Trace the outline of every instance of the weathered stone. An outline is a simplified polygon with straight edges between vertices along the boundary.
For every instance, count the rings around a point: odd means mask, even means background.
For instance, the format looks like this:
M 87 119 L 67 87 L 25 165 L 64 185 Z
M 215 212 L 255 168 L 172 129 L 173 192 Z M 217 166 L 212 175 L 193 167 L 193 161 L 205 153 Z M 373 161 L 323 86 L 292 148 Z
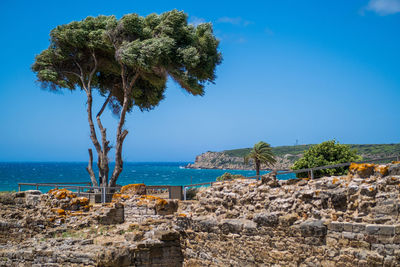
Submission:
M 179 201 L 170 199 L 166 200 L 163 199 L 155 202 L 157 203 L 155 205 L 156 214 L 163 215 L 168 215 L 173 214 L 177 211 L 178 207 L 178 202 Z
M 327 226 L 320 220 L 314 220 L 312 221 L 307 221 L 300 224 L 300 229 L 303 236 L 316 236 L 321 237 L 326 235 L 327 231 Z
M 289 214 L 283 215 L 279 217 L 279 222 L 284 226 L 291 226 L 294 222 L 298 220 L 298 215 L 295 213 L 291 213 Z
M 99 223 L 105 225 L 117 224 L 125 222 L 124 221 L 124 205 L 118 202 L 116 203 L 111 204 L 111 206 L 101 207 L 103 208 L 98 211 L 98 214 L 96 218 Z
M 400 175 L 400 163 L 396 164 L 394 164 L 389 166 L 388 173 L 388 175 Z
M 347 198 L 346 193 L 344 189 L 339 189 L 332 191 L 330 195 L 331 195 L 331 201 L 334 208 L 340 210 L 345 210 L 347 207 Z
M 240 233 L 242 230 L 243 226 L 243 222 L 237 219 L 228 219 L 222 221 L 219 227 L 224 234 L 233 233 Z
M 332 223 L 328 224 L 328 229 L 332 231 L 340 232 L 343 231 L 343 223 L 341 222 L 330 222 Z
M 265 226 L 272 227 L 278 224 L 279 222 L 279 220 L 278 213 L 259 213 L 254 215 L 254 222 L 261 226 Z
M 207 217 L 198 217 L 194 219 L 194 226 L 198 231 L 207 232 L 214 232 L 218 224 L 216 218 L 209 216 Z
M 262 176 L 261 178 L 262 184 L 268 185 L 268 186 L 272 188 L 279 187 L 280 187 L 280 184 L 276 176 L 277 174 L 277 172 L 275 171 L 273 171 L 267 174 Z

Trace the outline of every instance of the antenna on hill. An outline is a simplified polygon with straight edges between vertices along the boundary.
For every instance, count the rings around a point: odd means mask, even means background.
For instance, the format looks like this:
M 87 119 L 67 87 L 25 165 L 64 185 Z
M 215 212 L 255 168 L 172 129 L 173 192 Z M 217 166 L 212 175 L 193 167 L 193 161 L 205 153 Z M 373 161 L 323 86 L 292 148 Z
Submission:
M 298 146 L 298 139 L 296 139 L 295 146 Z

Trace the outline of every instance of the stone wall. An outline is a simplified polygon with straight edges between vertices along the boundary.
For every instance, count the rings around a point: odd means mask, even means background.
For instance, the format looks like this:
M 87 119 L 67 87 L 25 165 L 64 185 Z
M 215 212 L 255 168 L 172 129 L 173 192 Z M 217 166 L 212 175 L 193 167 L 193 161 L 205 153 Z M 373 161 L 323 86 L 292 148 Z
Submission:
M 53 192 L 53 196 L 35 191 L 5 195 L 0 195 L 0 266 L 183 266 L 400 266 L 400 163 L 385 166 L 356 166 L 349 176 L 325 177 L 316 180 L 300 179 L 277 181 L 272 172 L 258 181 L 246 179 L 218 182 L 198 193 L 195 200 L 187 201 L 165 200 L 154 196 L 118 194 L 113 199 L 113 203 L 90 206 L 86 205 L 87 199 L 78 198 L 65 191 Z M 368 167 L 369 176 L 363 175 Z
M 377 171 L 367 178 L 361 178 L 357 175 L 337 177 L 326 177 L 316 180 L 301 179 L 277 182 L 273 177 L 263 177 L 262 182 L 247 180 L 239 180 L 217 183 L 197 196 L 198 201 L 182 203 L 175 223 L 182 235 L 181 244 L 186 266 L 400 266 L 400 231 L 399 217 L 400 179 L 395 170 L 399 170 L 400 164 L 390 166 L 389 171 L 383 174 Z
M 400 225 L 377 225 L 357 223 L 345 223 L 333 222 L 327 225 L 319 220 L 306 221 L 297 225 L 288 226 L 290 218 L 283 216 L 277 218 L 273 215 L 266 215 L 265 220 L 260 220 L 258 224 L 247 220 L 227 220 L 220 222 L 211 218 L 205 218 L 194 220 L 183 218 L 179 219 L 178 225 L 185 229 L 182 245 L 186 266 L 305 266 L 398 266 L 400 262 Z

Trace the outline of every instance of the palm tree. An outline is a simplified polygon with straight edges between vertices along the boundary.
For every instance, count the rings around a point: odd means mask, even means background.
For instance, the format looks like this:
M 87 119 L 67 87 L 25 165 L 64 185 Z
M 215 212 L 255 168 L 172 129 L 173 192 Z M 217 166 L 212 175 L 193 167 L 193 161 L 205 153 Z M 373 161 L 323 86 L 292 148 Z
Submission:
M 248 155 L 244 157 L 244 160 L 245 164 L 248 164 L 251 158 L 254 162 L 255 167 L 256 171 L 257 179 L 259 179 L 260 171 L 261 164 L 265 164 L 268 166 L 272 166 L 276 161 L 272 152 L 272 150 L 269 144 L 262 141 L 258 142 L 260 143 L 255 144 L 253 148 Z

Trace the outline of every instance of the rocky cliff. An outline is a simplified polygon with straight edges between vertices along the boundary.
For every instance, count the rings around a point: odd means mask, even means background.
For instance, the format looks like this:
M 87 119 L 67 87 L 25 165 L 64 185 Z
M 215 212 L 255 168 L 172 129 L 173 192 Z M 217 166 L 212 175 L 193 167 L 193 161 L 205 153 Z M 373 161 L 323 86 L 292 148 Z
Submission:
M 234 169 L 245 170 L 254 168 L 252 164 L 244 164 L 243 157 L 251 151 L 251 148 L 244 148 L 242 149 L 227 150 L 220 152 L 207 152 L 197 156 L 194 163 L 186 166 L 188 168 L 213 169 Z M 360 145 L 350 144 L 350 149 L 355 149 L 361 157 L 365 160 L 399 156 L 400 151 L 400 144 L 376 144 Z M 304 152 L 313 145 L 298 145 L 296 146 L 284 146 L 272 147 L 272 151 L 276 157 L 277 162 L 273 168 L 280 169 L 280 170 L 289 169 L 294 163 L 298 159 L 302 156 Z M 263 166 L 263 169 L 268 169 L 268 166 Z
M 254 167 L 251 160 L 248 165 L 244 163 L 243 157 L 231 156 L 223 152 L 206 152 L 196 157 L 194 164 L 187 164 L 186 168 L 212 169 L 232 169 L 247 170 L 254 169 Z M 277 162 L 273 167 L 281 170 L 288 169 L 293 165 L 294 161 L 298 159 L 302 154 L 295 155 L 289 154 L 284 154 L 286 155 L 276 157 Z M 262 169 L 269 169 L 269 166 L 262 166 Z

